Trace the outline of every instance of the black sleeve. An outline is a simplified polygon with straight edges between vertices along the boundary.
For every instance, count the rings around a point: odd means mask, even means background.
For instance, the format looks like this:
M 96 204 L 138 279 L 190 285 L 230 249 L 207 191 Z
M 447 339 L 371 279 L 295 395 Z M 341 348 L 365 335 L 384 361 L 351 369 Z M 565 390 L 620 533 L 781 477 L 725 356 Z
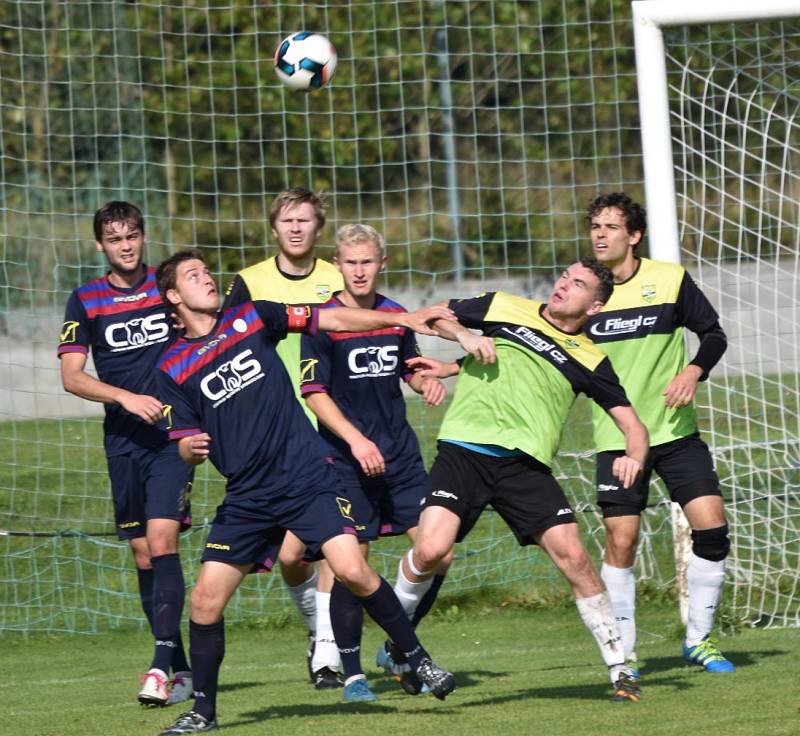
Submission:
M 717 312 L 687 272 L 684 272 L 676 304 L 676 322 L 697 334 L 700 340 L 700 345 L 696 355 L 690 362 L 701 368 L 703 372 L 700 380 L 705 380 L 713 367 L 719 362 L 727 347 L 727 338 L 720 324 Z
M 592 373 L 585 390 L 586 395 L 606 411 L 617 406 L 630 406 L 630 402 L 611 364 L 610 358 L 605 357 Z
M 464 299 L 454 299 L 449 301 L 448 306 L 455 314 L 459 323 L 469 328 L 481 329 L 485 323 L 485 318 L 495 296 L 495 292 L 487 292 L 477 297 Z
M 703 373 L 700 379 L 702 381 L 706 380 L 710 372 L 719 361 L 725 352 L 727 347 L 727 336 L 717 321 L 709 330 L 702 333 L 697 333 L 701 341 L 695 356 L 689 363 L 696 365 L 702 369 Z
M 252 301 L 251 296 L 248 288 L 243 278 L 237 274 L 226 292 L 222 308 L 225 309 L 239 305 L 246 301 Z

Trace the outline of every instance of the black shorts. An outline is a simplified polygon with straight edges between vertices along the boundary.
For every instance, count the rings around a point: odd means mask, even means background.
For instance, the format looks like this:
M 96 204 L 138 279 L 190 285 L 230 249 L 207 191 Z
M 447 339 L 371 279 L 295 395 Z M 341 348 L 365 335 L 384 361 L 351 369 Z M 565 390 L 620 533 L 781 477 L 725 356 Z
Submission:
M 147 520 L 157 518 L 179 520 L 182 531 L 191 527 L 190 493 L 194 474 L 194 467 L 184 462 L 178 452 L 177 444 L 169 443 L 156 450 L 140 449 L 125 454 L 106 457 L 112 492 L 116 530 L 119 539 L 132 539 L 146 536 Z
M 721 496 L 718 479 L 708 446 L 696 433 L 686 437 L 651 447 L 644 471 L 632 488 L 624 489 L 611 472 L 615 458 L 624 455 L 624 451 L 605 451 L 597 454 L 596 465 L 597 502 L 603 512 L 604 517 L 639 515 L 647 507 L 650 479 L 654 470 L 663 480 L 672 500 L 683 507 L 693 499 L 704 496 Z
M 533 537 L 556 525 L 575 522 L 575 516 L 561 488 L 548 467 L 527 455 L 511 457 L 494 457 L 475 452 L 449 442 L 439 442 L 437 455 L 427 480 L 423 509 L 427 506 L 443 506 L 458 515 L 461 521 L 456 541 L 461 542 L 473 527 L 486 506 L 490 504 L 505 521 L 521 546 L 534 543 Z

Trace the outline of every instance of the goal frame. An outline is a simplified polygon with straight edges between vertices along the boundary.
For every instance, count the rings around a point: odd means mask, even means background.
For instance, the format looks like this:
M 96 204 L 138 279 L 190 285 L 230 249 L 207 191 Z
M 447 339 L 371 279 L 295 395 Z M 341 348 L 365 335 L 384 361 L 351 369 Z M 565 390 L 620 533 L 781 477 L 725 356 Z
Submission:
M 649 252 L 654 259 L 677 263 L 681 262 L 673 149 L 670 122 L 666 53 L 663 32 L 664 27 L 747 21 L 752 22 L 793 18 L 800 16 L 797 0 L 762 0 L 755 5 L 749 0 L 723 0 L 699 3 L 695 0 L 633 0 L 632 10 L 645 191 L 649 224 Z M 686 623 L 688 612 L 688 591 L 686 583 L 686 568 L 691 547 L 690 528 L 678 504 L 672 503 L 672 515 L 677 591 L 682 621 Z

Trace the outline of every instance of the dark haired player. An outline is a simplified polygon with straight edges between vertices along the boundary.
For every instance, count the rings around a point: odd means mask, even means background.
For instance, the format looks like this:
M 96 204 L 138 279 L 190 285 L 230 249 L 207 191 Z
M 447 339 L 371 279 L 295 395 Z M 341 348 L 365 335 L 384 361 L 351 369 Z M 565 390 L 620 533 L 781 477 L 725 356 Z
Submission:
M 613 475 L 623 488 L 632 486 L 645 462 L 648 442 L 647 432 L 630 405 L 606 356 L 580 331 L 586 319 L 600 311 L 613 289 L 611 272 L 592 258 L 585 258 L 564 270 L 546 304 L 499 292 L 449 302 L 460 324 L 437 322 L 435 326 L 442 336 L 457 339 L 469 354 L 459 372 L 456 364 L 431 364 L 425 374 L 442 376 L 459 373 L 455 394 L 439 432 L 438 452 L 426 484 L 427 492 L 414 547 L 403 559 L 403 573 L 412 581 L 425 583 L 455 542 L 463 541 L 489 503 L 510 527 L 520 545 L 538 544 L 551 558 L 572 587 L 581 618 L 595 638 L 608 669 L 616 701 L 637 701 L 641 693 L 625 662 L 618 630 L 604 587 L 583 546 L 572 509 L 550 470 L 566 418 L 578 392 L 584 392 L 608 413 L 624 435 L 626 450 L 614 462 Z M 482 329 L 484 337 L 475 336 L 467 328 Z
M 217 289 L 198 251 L 184 251 L 166 259 L 156 271 L 159 290 L 187 330 L 161 357 L 156 370 L 159 395 L 165 400 L 170 438 L 177 440 L 180 454 L 188 463 L 197 464 L 209 458 L 227 481 L 224 502 L 219 506 L 205 546 L 203 565 L 191 598 L 190 642 L 195 688 L 195 706 L 162 734 L 198 733 L 215 729 L 218 674 L 224 654 L 224 608 L 244 576 L 257 567 L 270 568 L 288 528 L 306 545 L 311 556 L 324 555 L 335 574 L 361 601 L 363 606 L 405 652 L 417 675 L 442 699 L 456 686 L 452 675 L 434 664 L 421 646 L 391 587 L 368 566 L 357 545 L 353 504 L 338 483 L 323 442 L 294 397 L 290 379 L 276 353 L 276 345 L 290 331 L 314 334 L 317 328 L 340 331 L 398 327 L 428 331 L 425 321 L 449 316 L 440 306 L 410 314 L 354 309 L 321 310 L 308 306 L 287 306 L 265 301 L 249 302 L 220 311 Z
M 446 393 L 440 380 L 412 373 L 405 362 L 419 354 L 413 331 L 399 327 L 377 330 L 303 335 L 301 345 L 301 393 L 319 421 L 319 432 L 329 445 L 336 470 L 348 497 L 353 500 L 359 539 L 366 558 L 369 543 L 379 537 L 407 533 L 413 542 L 424 490 L 425 472 L 416 435 L 407 420 L 401 385 L 403 379 L 432 406 L 440 404 Z M 343 275 L 346 288 L 321 308 L 325 310 L 346 307 L 401 313 L 406 309 L 376 291 L 377 278 L 387 263 L 381 235 L 369 225 L 351 224 L 338 229 L 335 263 Z M 345 679 L 343 699 L 347 702 L 376 700 L 361 666 L 360 653 L 363 611 L 360 601 L 338 581 L 331 588 L 333 627 L 340 650 Z M 402 604 L 407 599 L 396 584 L 395 590 Z M 446 567 L 437 572 L 443 577 Z
M 601 312 L 591 316 L 584 330 L 609 356 L 627 394 L 650 434 L 650 452 L 644 472 L 633 488 L 622 489 L 610 469 L 624 446 L 624 438 L 602 412 L 594 408 L 594 432 L 597 451 L 597 500 L 603 512 L 606 531 L 606 548 L 601 572 L 619 623 L 627 658 L 636 668 L 635 586 L 634 565 L 641 513 L 647 506 L 649 482 L 653 469 L 661 476 L 673 501 L 681 505 L 692 530 L 692 551 L 687 568 L 688 618 L 683 651 L 684 658 L 716 674 L 736 671 L 734 665 L 722 655 L 716 643 L 709 638 L 724 581 L 725 561 L 730 545 L 719 483 L 708 448 L 699 435 L 693 400 L 698 382 L 705 379 L 724 353 L 728 343 L 713 307 L 681 265 L 655 261 L 636 255 L 647 226 L 645 209 L 621 192 L 598 196 L 588 207 L 591 239 L 596 258 L 614 272 L 615 291 Z M 684 340 L 685 328 L 697 334 L 701 342 L 695 357 L 689 363 Z
M 152 390 L 153 368 L 159 354 L 172 337 L 171 319 L 156 287 L 154 270 L 143 263 L 144 221 L 140 209 L 126 202 L 112 201 L 95 212 L 94 229 L 97 250 L 105 254 L 110 272 L 75 289 L 68 302 L 58 350 L 63 387 L 75 395 L 105 404 L 104 441 L 113 498 L 117 535 L 129 541 L 137 570 L 141 603 L 155 638 L 155 653 L 150 667 L 143 677 L 139 701 L 149 705 L 163 705 L 188 699 L 192 689 L 191 676 L 179 631 L 185 591 L 178 551 L 178 532 L 190 526 L 189 495 L 193 473 L 157 424 L 162 416 L 162 406 Z M 86 372 L 87 355 L 91 349 L 98 379 Z M 168 674 L 171 669 L 175 673 L 170 684 Z

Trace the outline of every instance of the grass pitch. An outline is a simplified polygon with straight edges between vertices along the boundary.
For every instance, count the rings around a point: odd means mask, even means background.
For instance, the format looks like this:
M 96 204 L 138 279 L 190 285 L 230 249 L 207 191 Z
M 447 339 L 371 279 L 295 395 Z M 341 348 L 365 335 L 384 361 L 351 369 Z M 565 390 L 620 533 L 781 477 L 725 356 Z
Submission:
M 430 696 L 408 697 L 392 680 L 376 672 L 372 656 L 383 637 L 375 626 L 366 627 L 363 660 L 379 701 L 371 704 L 348 705 L 341 702 L 341 691 L 315 691 L 306 679 L 303 631 L 293 623 L 229 627 L 218 702 L 221 732 L 239 736 L 354 736 L 388 733 L 417 734 L 591 736 L 602 733 L 655 735 L 709 733 L 731 736 L 795 736 L 800 730 L 797 665 L 800 654 L 800 629 L 742 630 L 721 640 L 722 649 L 739 667 L 734 675 L 712 675 L 685 665 L 680 657 L 680 637 L 674 603 L 648 603 L 641 607 L 639 621 L 644 699 L 638 703 L 611 704 L 609 684 L 596 647 L 569 600 L 529 608 L 497 598 L 468 603 L 444 598 L 439 612 L 424 622 L 419 633 L 434 656 L 456 673 L 458 689 L 442 703 Z M 5 736 L 107 736 L 154 735 L 174 721 L 184 708 L 144 709 L 136 703 L 137 677 L 147 665 L 150 643 L 145 632 L 119 631 L 98 636 L 28 637 L 7 634 L 2 641 L 6 676 L 0 686 L 0 718 Z

